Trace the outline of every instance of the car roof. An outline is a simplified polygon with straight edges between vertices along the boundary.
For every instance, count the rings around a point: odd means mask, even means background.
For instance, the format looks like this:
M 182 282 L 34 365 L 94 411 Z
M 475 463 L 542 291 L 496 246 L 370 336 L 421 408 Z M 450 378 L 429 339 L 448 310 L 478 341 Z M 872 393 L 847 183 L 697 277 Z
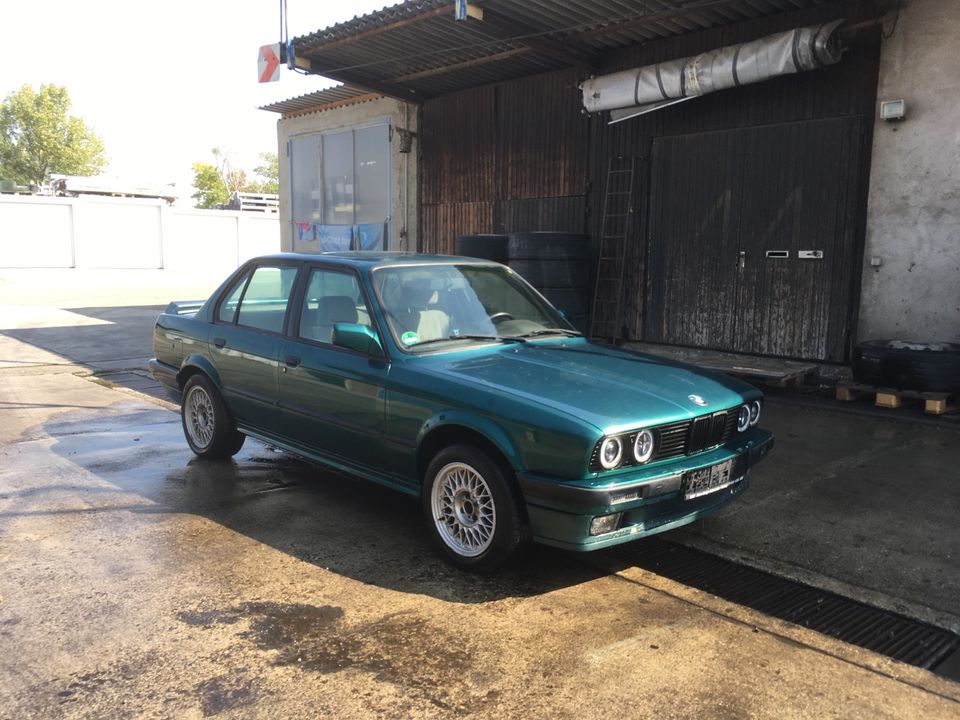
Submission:
M 426 264 L 474 263 L 485 264 L 496 264 L 495 261 L 478 258 L 405 252 L 338 251 L 340 252 L 308 253 L 279 253 L 266 255 L 251 259 L 251 261 L 274 260 L 322 261 L 340 265 L 371 268 L 407 264 L 413 265 Z

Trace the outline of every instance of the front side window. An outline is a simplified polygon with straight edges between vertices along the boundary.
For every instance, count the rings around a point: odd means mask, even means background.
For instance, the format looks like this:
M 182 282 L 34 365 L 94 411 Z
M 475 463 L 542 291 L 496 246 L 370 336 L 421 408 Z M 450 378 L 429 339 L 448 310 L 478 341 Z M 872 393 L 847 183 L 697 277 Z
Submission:
M 254 271 L 242 295 L 236 321 L 238 325 L 279 333 L 283 332 L 286 311 L 297 270 L 295 266 L 261 266 Z
M 352 323 L 370 326 L 370 317 L 360 287 L 354 274 L 331 270 L 316 269 L 311 272 L 301 312 L 299 328 L 299 337 L 306 340 L 328 344 L 332 342 L 333 329 L 336 323 Z
M 519 340 L 554 333 L 562 335 L 577 334 L 555 309 L 544 300 L 520 277 L 501 266 L 451 264 L 447 265 L 402 266 L 385 267 L 375 270 L 374 282 L 392 332 L 402 347 L 411 352 L 440 349 L 447 346 L 452 348 L 479 341 L 500 340 Z

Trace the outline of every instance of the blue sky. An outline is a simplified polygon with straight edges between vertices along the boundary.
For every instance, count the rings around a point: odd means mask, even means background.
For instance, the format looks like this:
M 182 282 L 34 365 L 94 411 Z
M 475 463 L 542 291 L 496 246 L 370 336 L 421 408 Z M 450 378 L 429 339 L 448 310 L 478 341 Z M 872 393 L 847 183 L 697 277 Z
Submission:
M 170 0 L 150 3 L 139 0 L 0 0 L 0 42 L 5 60 L 0 65 L 0 98 L 26 84 L 54 83 L 67 86 L 73 101 L 73 110 L 103 137 L 109 160 L 108 172 L 138 182 L 190 184 L 192 162 L 210 160 L 210 149 L 216 146 L 227 149 L 234 164 L 252 170 L 260 151 L 276 152 L 276 114 L 255 109 L 260 105 L 310 92 L 333 84 L 318 77 L 307 77 L 282 69 L 279 83 L 257 83 L 257 54 L 259 46 L 279 41 L 280 0 Z M 387 0 L 351 0 L 335 2 L 320 0 L 287 0 L 290 35 L 305 34 L 392 3 Z M 180 194 L 187 196 L 193 191 L 187 186 Z

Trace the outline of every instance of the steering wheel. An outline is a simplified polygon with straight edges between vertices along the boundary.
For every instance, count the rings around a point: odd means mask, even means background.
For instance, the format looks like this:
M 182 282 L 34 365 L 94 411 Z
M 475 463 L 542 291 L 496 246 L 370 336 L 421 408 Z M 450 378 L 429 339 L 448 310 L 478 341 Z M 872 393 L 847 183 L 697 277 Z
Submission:
M 507 312 L 496 312 L 490 316 L 490 320 L 496 324 L 508 320 L 514 320 L 513 316 Z

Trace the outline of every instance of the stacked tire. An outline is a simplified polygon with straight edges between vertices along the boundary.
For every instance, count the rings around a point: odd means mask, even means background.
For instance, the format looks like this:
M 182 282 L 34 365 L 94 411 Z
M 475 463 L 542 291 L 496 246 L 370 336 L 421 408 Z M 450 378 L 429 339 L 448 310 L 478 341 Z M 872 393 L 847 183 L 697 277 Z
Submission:
M 936 343 L 901 340 L 868 340 L 855 344 L 852 360 L 853 377 L 859 382 L 879 387 L 924 392 L 944 392 L 951 393 L 960 391 L 960 344 L 947 342 Z
M 508 265 L 538 290 L 557 308 L 564 311 L 569 321 L 584 334 L 588 331 L 589 317 L 590 261 L 590 235 L 555 232 L 526 232 L 509 234 L 507 244 Z

